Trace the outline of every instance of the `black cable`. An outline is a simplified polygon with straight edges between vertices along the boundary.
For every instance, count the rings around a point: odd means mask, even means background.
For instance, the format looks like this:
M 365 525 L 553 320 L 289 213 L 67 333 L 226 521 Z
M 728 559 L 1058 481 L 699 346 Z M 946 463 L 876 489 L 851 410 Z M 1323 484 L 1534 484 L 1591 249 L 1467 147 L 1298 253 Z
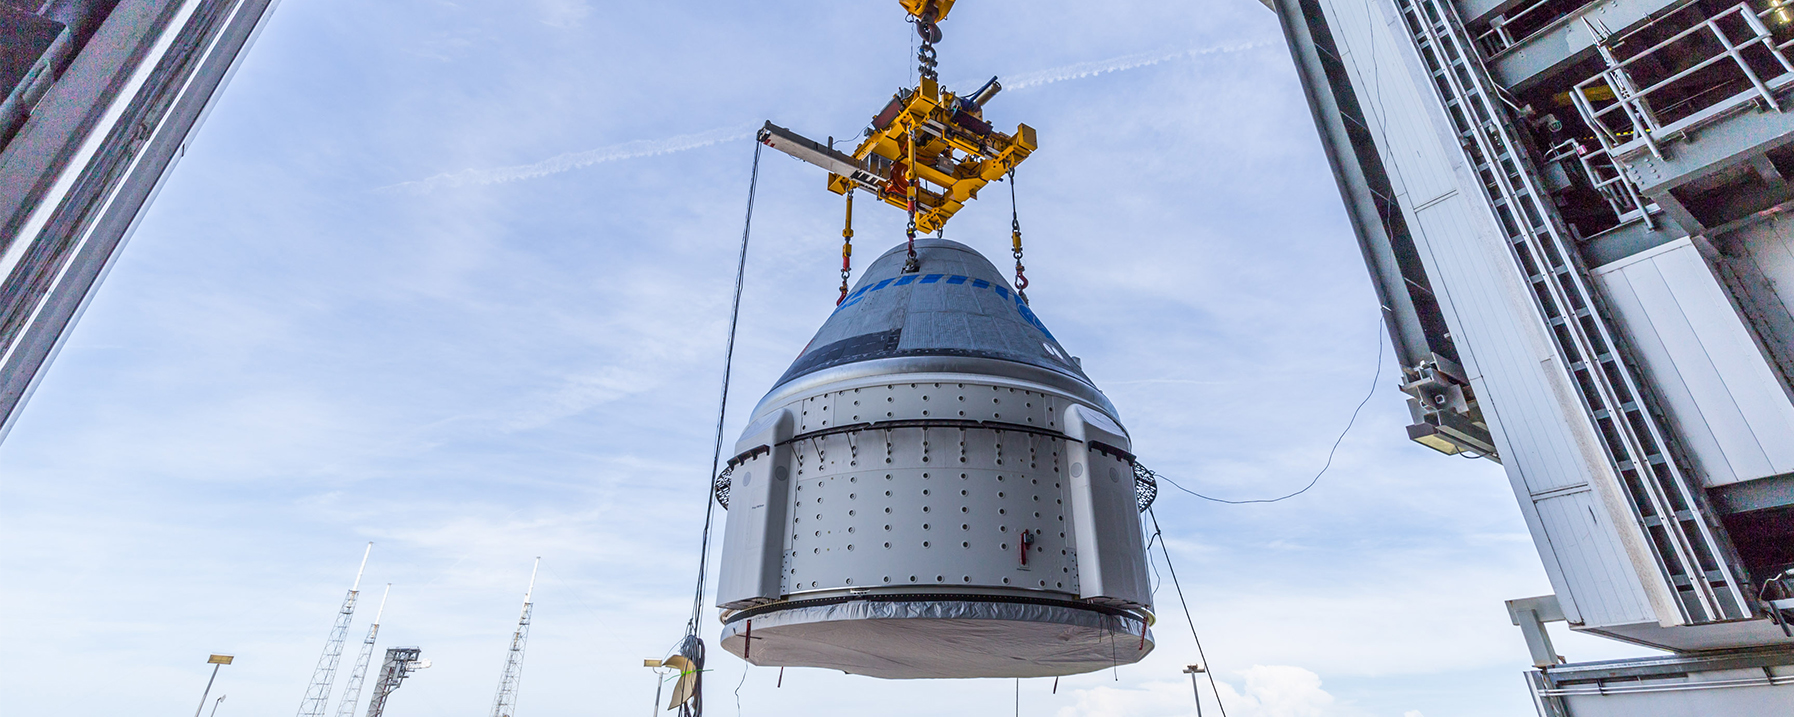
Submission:
M 1159 546 L 1167 564 L 1168 571 L 1171 577 L 1197 649 L 1202 668 L 1211 684 L 1211 688 L 1215 693 L 1216 701 L 1221 711 L 1222 717 L 1228 717 L 1215 681 L 1213 666 L 1207 659 L 1201 644 L 1193 619 L 1170 557 L 1166 543 L 1160 536 Z M 1152 510 L 1148 508 L 1147 513 L 1152 521 L 1155 535 L 1161 535 L 1162 531 Z
M 1353 411 L 1350 419 L 1330 448 L 1326 462 L 1323 467 L 1306 486 L 1292 493 L 1275 498 L 1265 499 L 1233 500 L 1217 498 L 1202 494 L 1184 487 L 1169 478 L 1153 472 L 1154 479 L 1163 480 L 1179 490 L 1199 498 L 1219 503 L 1233 504 L 1271 503 L 1288 499 L 1302 494 L 1314 487 L 1331 466 L 1337 449 L 1354 424 L 1362 409 L 1375 394 L 1383 360 L 1383 341 L 1380 335 L 1384 323 L 1380 320 L 1378 326 L 1378 354 L 1370 390 Z
M 755 147 L 746 212 L 734 288 L 719 404 L 719 413 L 716 427 L 711 475 L 716 476 L 721 463 L 727 400 L 745 271 L 760 158 L 763 143 L 755 142 Z M 690 619 L 687 626 L 687 635 L 695 637 L 699 631 L 707 582 L 708 547 L 714 522 L 713 478 L 706 480 L 704 501 L 706 508 L 701 540 L 700 560 Z

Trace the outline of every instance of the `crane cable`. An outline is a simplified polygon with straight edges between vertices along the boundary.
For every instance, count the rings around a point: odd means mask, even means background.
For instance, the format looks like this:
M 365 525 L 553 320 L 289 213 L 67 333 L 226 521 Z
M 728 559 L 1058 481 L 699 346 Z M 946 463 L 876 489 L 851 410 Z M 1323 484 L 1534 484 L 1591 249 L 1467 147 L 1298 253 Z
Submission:
M 842 235 L 843 239 L 840 295 L 837 301 L 837 306 L 841 305 L 847 297 L 849 292 L 849 281 L 851 274 L 852 239 L 854 235 L 852 226 L 854 190 L 850 188 L 846 194 L 846 201 L 845 220 Z
M 756 142 L 751 172 L 746 211 L 737 265 L 727 337 L 710 476 L 716 476 L 720 467 L 728 396 L 745 273 L 745 264 L 748 252 L 761 152 L 764 143 Z M 707 585 L 708 555 L 711 536 L 713 531 L 715 503 L 712 498 L 714 477 L 706 481 L 705 514 L 700 544 L 700 556 L 690 618 L 678 651 L 692 661 L 691 669 L 697 674 L 690 702 L 681 706 L 681 717 L 700 717 L 702 710 L 702 681 L 704 646 L 699 635 Z
M 1014 171 L 1012 167 L 1008 172 L 1008 176 L 1012 201 L 1012 254 L 1015 260 L 1015 278 L 1014 287 L 1017 296 L 1025 306 L 1029 302 L 1024 291 L 1029 286 L 1029 282 L 1024 273 L 1022 236 L 1019 221 L 1019 215 L 1017 206 Z
M 1157 542 L 1167 564 L 1168 571 L 1171 577 L 1197 649 L 1202 669 L 1207 676 L 1215 695 L 1217 704 L 1220 708 L 1222 717 L 1228 717 L 1217 686 L 1212 667 L 1206 657 L 1189 608 L 1178 578 L 1155 514 L 1150 507 L 1146 511 L 1152 522 L 1154 529 L 1154 537 L 1159 538 Z M 1200 711 L 1200 698 L 1198 693 L 1197 698 L 1198 713 Z
M 906 228 L 907 246 L 907 258 L 901 273 L 916 273 L 921 269 L 915 247 L 915 241 L 918 229 L 916 221 L 917 203 L 917 177 L 915 172 L 916 152 L 916 129 L 912 123 L 907 132 L 907 160 L 904 165 L 908 220 Z

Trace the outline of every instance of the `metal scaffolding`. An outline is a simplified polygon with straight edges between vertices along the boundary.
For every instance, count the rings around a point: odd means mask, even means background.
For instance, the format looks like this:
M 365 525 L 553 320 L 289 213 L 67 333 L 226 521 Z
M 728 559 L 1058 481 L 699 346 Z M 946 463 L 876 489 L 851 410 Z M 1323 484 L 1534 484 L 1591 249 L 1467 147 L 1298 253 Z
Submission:
M 351 622 L 358 595 L 359 586 L 373 543 L 369 542 L 354 583 L 345 598 L 297 713 L 298 717 L 323 717 L 326 711 L 337 668 Z
M 518 625 L 514 632 L 506 662 L 495 698 L 492 713 L 493 717 L 512 717 L 515 711 L 522 664 L 531 620 L 533 587 L 541 559 L 537 557 L 533 568 L 529 586 L 524 597 Z
M 352 717 L 358 702 L 367 671 L 370 665 L 385 604 L 392 584 L 388 583 L 374 620 L 370 627 L 350 676 L 336 713 L 337 717 Z

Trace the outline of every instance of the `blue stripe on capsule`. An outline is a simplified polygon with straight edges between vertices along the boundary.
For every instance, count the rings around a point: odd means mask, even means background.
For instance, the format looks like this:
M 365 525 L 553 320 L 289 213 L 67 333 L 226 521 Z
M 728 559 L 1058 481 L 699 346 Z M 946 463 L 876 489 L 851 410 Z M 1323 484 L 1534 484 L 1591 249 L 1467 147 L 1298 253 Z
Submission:
M 960 275 L 930 274 L 928 275 L 906 275 L 896 278 L 883 280 L 872 286 L 863 286 L 848 297 L 848 299 L 835 309 L 835 313 L 861 302 L 865 294 L 882 289 L 889 285 L 905 285 L 913 283 L 925 284 L 942 283 L 961 285 L 970 282 L 975 288 L 990 288 L 1001 297 L 1012 300 L 1025 322 L 1038 330 L 1049 339 L 1056 341 L 1054 336 L 1018 295 L 1013 295 L 1008 287 L 981 279 L 974 279 Z

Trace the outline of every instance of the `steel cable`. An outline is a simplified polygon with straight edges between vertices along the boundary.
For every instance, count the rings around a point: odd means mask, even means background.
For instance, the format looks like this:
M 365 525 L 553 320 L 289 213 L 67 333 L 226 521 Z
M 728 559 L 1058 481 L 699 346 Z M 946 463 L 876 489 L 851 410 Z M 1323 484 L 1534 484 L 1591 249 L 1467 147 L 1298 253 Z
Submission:
M 1179 598 L 1180 605 L 1186 617 L 1186 621 L 1194 639 L 1202 669 L 1207 676 L 1215 695 L 1217 704 L 1220 708 L 1222 717 L 1227 717 L 1224 704 L 1221 700 L 1211 664 L 1207 659 L 1195 627 L 1193 619 L 1170 557 L 1167 544 L 1162 537 L 1162 532 L 1156 519 L 1156 515 L 1150 508 L 1146 511 L 1152 521 L 1155 536 L 1159 537 L 1158 544 L 1167 564 L 1168 570 Z M 1198 709 L 1200 709 L 1200 700 L 1198 695 Z
M 1353 426 L 1362 409 L 1375 394 L 1377 383 L 1380 378 L 1384 353 L 1382 340 L 1379 335 L 1377 360 L 1370 389 L 1354 410 L 1344 429 L 1340 433 L 1329 450 L 1325 464 L 1309 483 L 1299 490 L 1279 497 L 1266 499 L 1231 500 L 1212 497 L 1186 488 L 1169 478 L 1140 466 L 1136 465 L 1137 472 L 1143 472 L 1152 478 L 1162 480 L 1181 491 L 1202 499 L 1225 504 L 1246 504 L 1279 502 L 1302 494 L 1313 488 L 1329 469 L 1334 459 L 1337 449 Z M 1384 323 L 1381 319 L 1378 325 L 1380 335 Z
M 754 206 L 762 144 L 756 141 L 752 165 L 746 211 L 737 265 L 725 352 L 710 476 L 716 476 L 721 463 L 728 394 L 732 370 L 732 360 L 736 339 Z M 696 659 L 692 669 L 698 672 L 698 686 L 694 690 L 691 702 L 681 714 L 701 715 L 701 688 L 703 652 L 699 635 L 707 582 L 709 544 L 713 530 L 715 502 L 713 498 L 714 482 L 713 478 L 706 481 L 704 520 L 700 544 L 700 557 L 691 613 L 680 649 L 681 653 L 695 653 Z

